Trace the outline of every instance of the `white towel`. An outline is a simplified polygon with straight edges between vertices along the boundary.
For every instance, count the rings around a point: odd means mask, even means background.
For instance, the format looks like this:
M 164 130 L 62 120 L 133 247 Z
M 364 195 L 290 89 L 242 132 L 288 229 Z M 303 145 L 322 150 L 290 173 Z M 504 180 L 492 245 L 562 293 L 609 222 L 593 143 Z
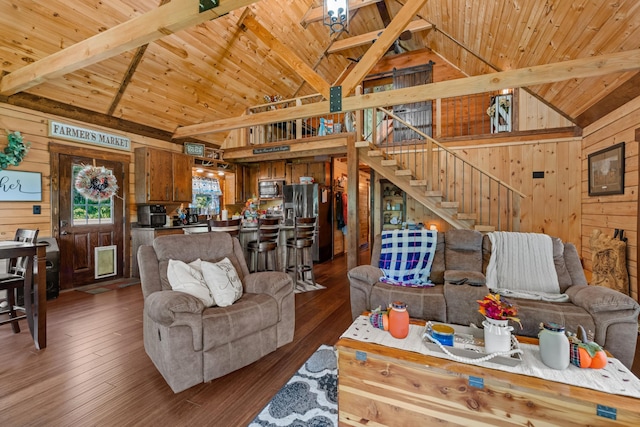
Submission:
M 494 289 L 507 289 L 513 291 L 523 291 L 530 294 L 561 294 L 553 258 L 553 243 L 550 236 L 538 233 L 500 232 L 493 232 L 488 234 L 492 244 L 492 251 L 486 274 L 486 282 L 488 287 Z

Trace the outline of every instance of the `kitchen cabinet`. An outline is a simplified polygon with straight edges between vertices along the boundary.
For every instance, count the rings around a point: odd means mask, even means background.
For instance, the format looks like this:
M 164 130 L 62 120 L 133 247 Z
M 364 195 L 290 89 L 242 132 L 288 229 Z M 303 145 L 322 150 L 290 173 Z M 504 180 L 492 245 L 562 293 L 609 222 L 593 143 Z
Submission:
M 296 184 L 300 183 L 300 177 L 307 176 L 313 177 L 315 183 L 322 185 L 330 185 L 330 176 L 331 166 L 330 162 L 310 162 L 306 163 L 291 163 L 291 172 L 287 175 L 292 178 L 287 183 Z
M 285 180 L 285 174 L 286 163 L 283 159 L 282 161 L 275 161 L 259 162 L 258 180 Z
M 139 277 L 139 267 L 137 258 L 138 248 L 143 245 L 152 245 L 153 241 L 156 237 L 177 234 L 184 234 L 183 227 L 173 228 L 168 227 L 164 228 L 138 227 L 131 227 L 132 252 L 132 277 Z
M 382 230 L 402 229 L 402 224 L 406 221 L 406 193 L 390 182 L 385 180 L 381 180 L 381 210 Z
M 224 202 L 224 206 L 229 205 L 243 203 L 246 201 L 245 190 L 244 192 L 245 182 L 248 178 L 248 168 L 242 165 L 236 165 L 233 173 L 225 173 L 223 194 Z
M 190 203 L 192 196 L 192 186 L 191 179 L 192 175 L 193 157 L 185 154 L 145 147 L 135 149 L 135 195 L 136 203 L 144 204 L 151 203 Z

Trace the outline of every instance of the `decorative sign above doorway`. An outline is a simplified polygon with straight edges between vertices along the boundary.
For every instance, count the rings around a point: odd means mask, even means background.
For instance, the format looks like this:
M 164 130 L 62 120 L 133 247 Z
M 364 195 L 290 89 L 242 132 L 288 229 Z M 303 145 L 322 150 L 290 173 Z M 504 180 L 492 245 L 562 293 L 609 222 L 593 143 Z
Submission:
M 117 149 L 127 151 L 131 150 L 131 144 L 130 139 L 124 136 L 107 133 L 91 129 L 82 128 L 77 126 L 62 123 L 50 120 L 49 125 L 48 136 L 67 140 Z

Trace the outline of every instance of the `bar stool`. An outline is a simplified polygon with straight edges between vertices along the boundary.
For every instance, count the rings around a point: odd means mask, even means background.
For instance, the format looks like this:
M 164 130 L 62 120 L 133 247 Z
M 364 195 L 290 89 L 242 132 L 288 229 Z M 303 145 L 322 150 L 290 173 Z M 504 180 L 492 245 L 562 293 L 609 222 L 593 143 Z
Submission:
M 280 228 L 279 224 L 280 220 L 276 218 L 274 219 L 261 218 L 258 220 L 257 235 L 257 239 L 247 242 L 247 248 L 251 255 L 250 260 L 251 268 L 251 272 L 262 271 L 278 271 L 277 255 L 278 241 Z M 260 262 L 260 255 L 264 254 L 264 270 L 259 270 Z M 271 255 L 272 260 L 271 265 L 269 269 L 269 255 Z
M 285 262 L 286 272 L 293 273 L 294 288 L 297 287 L 298 276 L 300 276 L 300 280 L 304 282 L 306 273 L 310 273 L 312 284 L 315 285 L 315 277 L 313 269 L 313 262 L 312 249 L 315 238 L 316 218 L 312 217 L 307 218 L 301 217 L 296 217 L 295 221 L 293 237 L 287 238 L 286 241 Z
M 238 237 L 240 232 L 240 219 L 230 220 L 218 220 L 210 219 L 207 221 L 208 231 L 211 232 L 226 232 L 233 236 Z

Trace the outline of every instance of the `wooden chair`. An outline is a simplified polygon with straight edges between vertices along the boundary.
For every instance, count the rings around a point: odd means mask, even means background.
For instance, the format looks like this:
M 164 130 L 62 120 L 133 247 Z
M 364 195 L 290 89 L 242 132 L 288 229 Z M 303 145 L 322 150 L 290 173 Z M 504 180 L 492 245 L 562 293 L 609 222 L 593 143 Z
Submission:
M 293 277 L 294 287 L 297 287 L 298 276 L 304 283 L 306 274 L 309 273 L 313 285 L 315 285 L 315 277 L 313 269 L 313 256 L 312 251 L 315 238 L 316 226 L 316 217 L 295 217 L 294 236 L 286 239 L 285 264 L 286 272 L 293 273 Z
M 217 220 L 211 219 L 207 221 L 208 231 L 211 232 L 224 232 L 228 233 L 233 236 L 238 237 L 240 230 L 240 219 L 230 220 Z
M 25 308 L 16 305 L 16 290 L 25 287 L 26 281 L 32 281 L 33 267 L 33 257 L 21 257 L 19 258 L 13 258 L 9 259 L 8 269 L 6 273 L 0 273 L 0 290 L 6 291 L 6 296 L 8 307 L 3 313 L 9 313 L 9 319 L 0 320 L 0 325 L 8 323 L 12 324 L 13 333 L 20 333 L 19 320 L 27 318 Z M 15 234 L 14 241 L 32 243 L 36 243 L 39 230 L 18 229 Z M 24 311 L 23 315 L 17 316 L 17 310 Z
M 262 271 L 278 271 L 277 252 L 280 227 L 278 218 L 274 219 L 260 218 L 258 221 L 257 236 L 256 240 L 252 240 L 247 243 L 247 249 L 251 255 L 250 262 L 251 268 L 251 272 Z M 261 253 L 264 255 L 264 270 L 259 270 Z M 272 260 L 271 265 L 269 269 L 269 255 L 271 255 Z

